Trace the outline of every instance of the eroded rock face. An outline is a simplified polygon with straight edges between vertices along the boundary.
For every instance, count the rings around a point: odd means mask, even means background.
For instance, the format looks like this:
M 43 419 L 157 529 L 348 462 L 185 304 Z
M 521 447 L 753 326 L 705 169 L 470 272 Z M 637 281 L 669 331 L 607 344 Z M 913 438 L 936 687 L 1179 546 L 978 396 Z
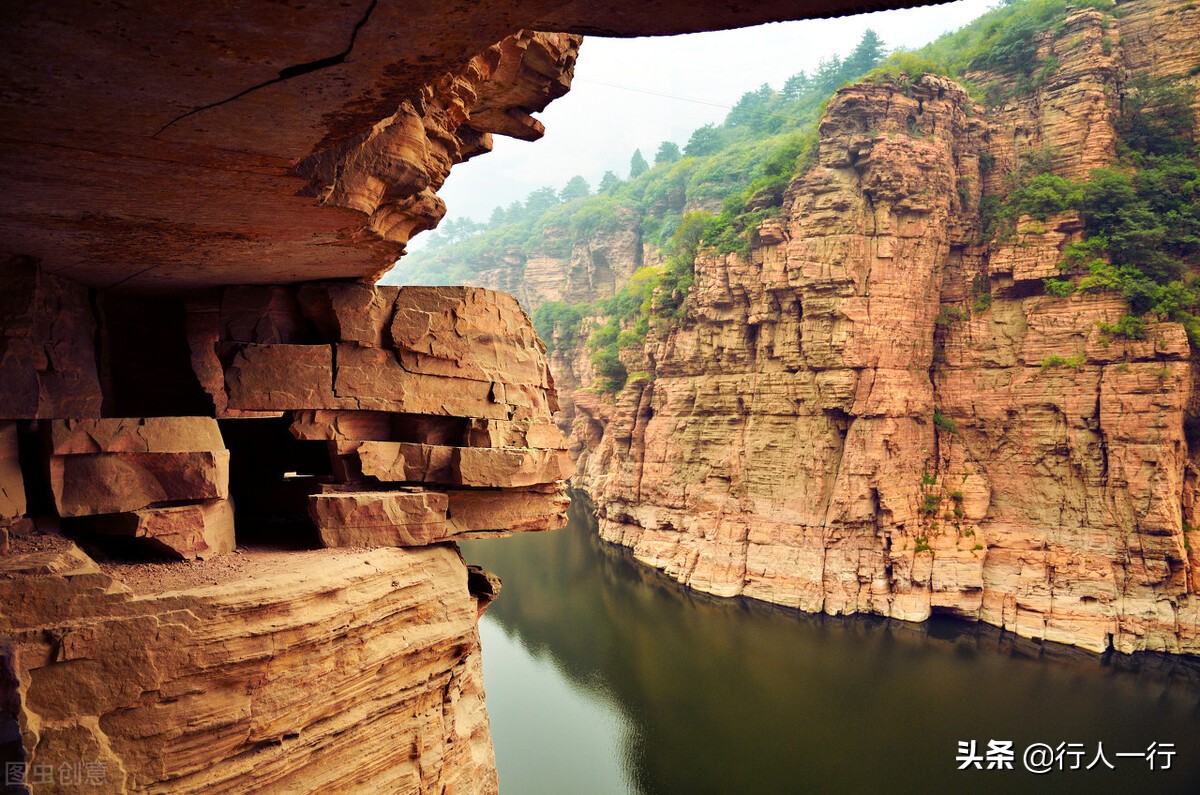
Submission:
M 0 318 L 0 719 L 20 724 L 19 749 L 4 732 L 5 747 L 39 769 L 68 770 L 86 759 L 99 791 L 296 791 L 495 792 L 496 784 L 482 701 L 476 622 L 500 584 L 485 572 L 467 569 L 450 547 L 225 555 L 187 567 L 97 566 L 83 550 L 50 531 L 59 518 L 86 523 L 81 544 L 115 531 L 189 557 L 227 552 L 234 541 L 224 462 L 256 451 L 224 449 L 228 429 L 178 450 L 172 424 L 192 425 L 207 393 L 214 416 L 230 422 L 294 421 L 298 438 L 313 430 L 330 449 L 332 475 L 296 477 L 281 491 L 306 497 L 335 544 L 427 544 L 470 533 L 554 528 L 564 512 L 562 436 L 549 430 L 556 397 L 530 327 L 499 296 L 427 294 L 428 304 L 393 318 L 396 296 L 349 285 L 295 285 L 304 279 L 369 277 L 387 268 L 412 235 L 435 224 L 444 211 L 435 193 L 452 165 L 489 148 L 492 132 L 532 140 L 542 131 L 531 115 L 567 88 L 581 32 L 633 35 L 680 32 L 849 10 L 838 0 L 800 7 L 788 2 L 698 6 L 684 2 L 480 4 L 448 14 L 442 2 L 316 2 L 301 4 L 151 6 L 8 3 L 0 11 L 0 82 L 7 99 L 0 248 L 30 257 L 4 261 Z M 113 381 L 145 363 L 125 361 L 99 308 L 109 288 L 184 302 L 186 340 L 165 339 L 155 354 L 190 356 L 168 371 L 181 381 L 171 401 L 115 416 Z M 380 480 L 353 460 L 361 442 L 459 448 L 457 473 L 438 489 Z M 228 284 L 295 284 L 239 294 Z M 476 337 L 474 313 L 495 321 Z M 471 488 L 512 475 L 506 488 Z M 333 509 L 338 494 L 355 504 Z
M 102 397 L 97 371 L 95 346 L 96 324 L 86 288 L 48 273 L 29 257 L 0 257 L 0 277 L 5 288 L 0 293 L 0 340 L 0 417 L 15 419 L 100 416 Z
M 454 549 L 444 546 L 363 551 L 245 552 L 227 566 L 211 561 L 194 571 L 204 579 L 173 588 L 170 575 L 142 573 L 127 565 L 104 571 L 66 541 L 49 550 L 16 552 L 0 560 L 0 591 L 5 633 L 13 645 L 4 662 L 16 671 L 21 737 L 31 765 L 91 763 L 98 792 L 169 791 L 194 794 L 222 789 L 257 791 L 495 792 L 497 787 L 484 706 L 477 630 L 478 600 L 468 589 L 467 569 Z
M 514 249 L 495 267 L 484 267 L 472 277 L 472 283 L 511 293 L 532 310 L 549 301 L 560 301 L 574 304 L 610 297 L 646 262 L 637 219 L 627 210 L 620 210 L 613 225 L 608 225 L 566 247 L 568 251 L 557 251 L 568 239 L 567 230 L 549 229 L 543 231 L 547 250 L 529 254 Z
M 572 463 L 551 414 L 558 402 L 541 343 L 514 298 L 478 288 L 378 288 L 349 283 L 308 283 L 292 286 L 234 287 L 186 307 L 179 351 L 219 417 L 94 417 L 0 421 L 0 675 L 14 683 L 0 718 L 20 725 L 20 754 L 33 771 L 90 761 L 102 791 L 253 789 L 284 791 L 495 792 L 496 782 L 480 678 L 477 620 L 500 589 L 495 576 L 465 567 L 452 540 L 557 528 L 564 525 Z M 271 553 L 245 540 L 262 523 L 305 520 L 316 550 Z M 132 545 L 159 558 L 188 558 L 192 563 L 97 564 L 91 556 Z M 50 347 L 57 326 L 17 328 L 27 351 Z M 240 489 L 247 502 L 236 514 L 231 496 Z
M 366 277 L 388 268 L 411 234 L 435 224 L 445 210 L 434 194 L 450 165 L 489 148 L 491 133 L 537 138 L 541 127 L 530 117 L 566 89 L 579 34 L 630 36 L 678 33 L 858 11 L 865 4 L 840 0 L 699 5 L 681 0 L 600 4 L 536 0 L 455 7 L 429 0 L 317 0 L 299 5 L 267 4 L 253 8 L 223 0 L 185 9 L 115 4 L 51 7 L 21 0 L 0 8 L 0 79 L 8 99 L 0 190 L 11 199 L 0 210 L 0 248 L 40 258 L 55 273 L 92 286 L 155 289 Z M 905 5 L 898 1 L 872 4 L 871 8 Z
M 1099 650 L 1200 652 L 1200 590 L 1196 580 L 1195 449 L 1184 430 L 1194 412 L 1194 370 L 1184 329 L 1174 323 L 1151 323 L 1145 340 L 1115 340 L 1100 331 L 1127 311 L 1120 297 L 1101 294 L 1060 299 L 1041 294 L 1041 283 L 1083 229 L 1078 217 L 1063 215 L 1040 227 L 1023 220 L 1013 241 L 987 247 L 979 243 L 979 185 L 1002 177 L 1002 163 L 1034 148 L 1056 152 L 1055 173 L 1079 176 L 1110 161 L 1123 52 L 1096 12 L 1083 10 L 1041 46 L 1061 58 L 1061 77 L 1046 82 L 1035 97 L 1002 107 L 987 120 L 956 83 L 928 76 L 911 86 L 859 85 L 839 91 L 821 125 L 818 164 L 789 188 L 783 219 L 758 228 L 750 256 L 701 257 L 685 318 L 664 337 L 652 332 L 644 351 L 624 352 L 627 370 L 649 372 L 609 400 L 586 391 L 592 377 L 585 353 L 558 366 L 583 484 L 599 498 L 601 535 L 690 586 L 719 595 L 745 595 L 810 611 L 865 612 L 919 621 L 938 611 L 988 622 L 1025 635 Z M 983 153 L 997 165 L 989 176 L 979 169 Z M 981 293 L 990 294 L 990 310 L 974 307 Z M 1200 63 L 1194 46 L 1185 62 Z

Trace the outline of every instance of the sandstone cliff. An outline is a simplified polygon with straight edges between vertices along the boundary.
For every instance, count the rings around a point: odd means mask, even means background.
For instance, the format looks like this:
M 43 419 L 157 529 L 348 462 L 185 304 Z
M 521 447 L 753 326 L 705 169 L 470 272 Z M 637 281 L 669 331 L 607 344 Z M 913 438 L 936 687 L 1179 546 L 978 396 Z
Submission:
M 129 352 L 110 316 L 78 286 L 46 275 L 28 259 L 2 263 L 11 300 L 23 306 L 62 306 L 53 323 L 11 324 L 4 366 L 31 394 L 15 393 L 0 428 L 0 672 L 6 761 L 15 761 L 31 791 L 165 792 L 280 791 L 496 792 L 497 785 L 482 690 L 477 621 L 500 587 L 495 577 L 463 562 L 454 539 L 561 528 L 568 503 L 564 488 L 574 469 L 551 415 L 557 404 L 542 345 L 514 298 L 478 288 L 391 288 L 345 283 L 227 288 L 208 302 L 190 302 L 171 357 L 159 360 L 164 376 L 191 368 L 191 395 L 157 403 L 166 410 L 208 399 L 212 415 L 98 417 L 122 368 L 107 360 Z
M 0 753 L 24 766 L 31 791 L 494 791 L 495 780 L 481 699 L 475 620 L 498 589 L 493 576 L 462 565 L 451 539 L 481 533 L 550 529 L 563 521 L 562 479 L 571 473 L 550 420 L 555 392 L 527 318 L 503 296 L 478 291 L 397 293 L 315 279 L 365 279 L 389 266 L 410 236 L 435 224 L 443 211 L 435 192 L 452 165 L 487 149 L 492 132 L 534 139 L 541 127 L 531 116 L 566 89 L 581 33 L 633 36 L 674 33 L 861 9 L 853 2 L 718 4 L 667 2 L 477 4 L 449 15 L 440 3 L 375 1 L 295 4 L 5 4 L 0 12 L 6 125 L 0 226 L 0 606 Z M 588 290 L 621 276 L 626 254 L 579 258 Z M 171 563 L 98 563 L 93 557 L 184 559 Z
M 634 215 L 626 210 L 612 227 L 573 240 L 565 229 L 550 228 L 544 231 L 549 243 L 545 251 L 527 254 L 517 249 L 511 250 L 503 263 L 491 268 L 485 268 L 470 277 L 471 283 L 510 293 L 532 311 L 542 304 L 551 301 L 578 303 L 611 297 L 643 263 L 643 246 Z
M 912 83 L 861 84 L 838 92 L 821 123 L 818 162 L 788 188 L 782 218 L 757 228 L 749 256 L 702 254 L 682 320 L 651 329 L 644 348 L 621 351 L 628 372 L 642 372 L 613 397 L 588 389 L 595 377 L 585 353 L 564 351 L 555 362 L 583 485 L 598 499 L 601 536 L 632 548 L 637 558 L 700 590 L 832 613 L 868 612 L 915 621 L 940 611 L 994 624 L 1027 636 L 1103 650 L 1200 652 L 1200 596 L 1194 440 L 1189 437 L 1196 374 L 1186 334 L 1177 323 L 1151 322 L 1145 340 L 1116 340 L 1101 331 L 1127 311 L 1120 296 L 1106 293 L 1059 298 L 1044 294 L 1041 279 L 1055 275 L 1063 247 L 1081 236 L 1079 218 L 1065 213 L 1042 225 L 1023 219 L 1010 241 L 982 240 L 980 192 L 997 192 L 1024 152 L 1050 150 L 1054 174 L 1082 176 L 1116 156 L 1115 122 L 1124 83 L 1140 71 L 1194 72 L 1200 49 L 1170 32 L 1183 4 L 1130 2 L 1121 20 L 1085 9 L 1039 40 L 1039 55 L 1058 59 L 1054 75 L 988 113 L 951 80 L 928 75 Z

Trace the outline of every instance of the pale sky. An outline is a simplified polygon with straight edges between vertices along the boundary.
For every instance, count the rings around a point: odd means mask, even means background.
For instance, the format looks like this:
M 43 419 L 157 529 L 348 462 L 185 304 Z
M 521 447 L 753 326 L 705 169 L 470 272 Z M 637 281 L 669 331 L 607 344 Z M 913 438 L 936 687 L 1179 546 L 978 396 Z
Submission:
M 890 49 L 914 49 L 977 18 L 998 0 L 961 0 L 943 5 L 872 13 L 834 19 L 776 23 L 749 28 L 667 37 L 627 39 L 586 38 L 582 46 L 571 91 L 537 116 L 548 130 L 542 139 L 532 143 L 496 136 L 494 151 L 454 167 L 440 195 L 449 207 L 446 220 L 466 216 L 486 222 L 494 207 L 524 199 L 532 190 L 547 185 L 560 189 L 573 175 L 582 174 L 594 190 L 606 169 L 625 179 L 633 150 L 639 148 L 650 163 L 661 141 L 671 140 L 683 147 L 694 129 L 708 123 L 720 123 L 742 94 L 766 82 L 778 90 L 789 76 L 802 70 L 811 74 L 822 58 L 850 53 L 866 28 L 873 28 Z M 422 234 L 409 243 L 410 252 L 422 247 Z

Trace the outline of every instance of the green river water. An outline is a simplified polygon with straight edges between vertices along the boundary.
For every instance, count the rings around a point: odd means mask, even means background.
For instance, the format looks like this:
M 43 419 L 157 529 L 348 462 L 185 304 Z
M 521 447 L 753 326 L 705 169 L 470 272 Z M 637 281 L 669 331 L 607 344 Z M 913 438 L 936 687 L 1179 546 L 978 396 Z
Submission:
M 981 625 L 941 619 L 917 625 L 868 617 L 818 617 L 742 599 L 718 599 L 689 591 L 598 538 L 586 498 L 577 495 L 566 530 L 463 543 L 464 557 L 500 575 L 505 585 L 481 623 L 488 710 L 503 795 L 614 793 L 919 793 L 963 792 L 1200 793 L 1200 661 L 1157 655 L 1101 657 L 1057 645 L 1032 643 Z M 1036 775 L 1025 770 L 1024 752 L 1032 744 L 1080 743 L 1062 756 L 1062 767 L 1092 763 L 1101 744 L 1112 771 L 1101 762 Z M 987 769 L 990 741 L 1013 741 L 1013 769 Z M 959 742 L 975 741 L 984 769 L 958 770 Z M 1151 770 L 1146 751 L 1153 742 L 1156 769 L 1169 759 L 1171 768 Z

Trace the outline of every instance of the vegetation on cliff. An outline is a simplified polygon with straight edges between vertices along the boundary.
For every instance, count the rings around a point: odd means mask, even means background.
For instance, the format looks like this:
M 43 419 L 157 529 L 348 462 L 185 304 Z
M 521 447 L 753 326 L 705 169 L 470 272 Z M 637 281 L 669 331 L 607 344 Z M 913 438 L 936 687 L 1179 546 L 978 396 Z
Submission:
M 1010 177 L 1011 191 L 990 205 L 987 232 L 1002 237 L 1010 234 L 1021 216 L 1043 221 L 1056 214 L 1075 210 L 1084 221 L 1084 240 L 1067 246 L 1059 266 L 1064 278 L 1044 280 L 1046 294 L 1064 298 L 1076 292 L 1119 291 L 1129 305 L 1130 314 L 1104 331 L 1114 336 L 1141 338 L 1147 314 L 1184 324 L 1193 347 L 1200 345 L 1200 286 L 1191 270 L 1200 255 L 1200 175 L 1191 106 L 1195 89 L 1168 78 L 1142 79 L 1131 85 L 1118 124 L 1120 156 L 1114 167 L 1095 170 L 1084 180 L 1067 179 L 1049 172 L 1049 157 L 1032 157 Z
M 751 232 L 767 218 L 781 213 L 786 186 L 816 160 L 816 124 L 832 91 L 852 80 L 909 85 L 925 73 L 941 74 L 959 80 L 985 109 L 1032 92 L 1053 76 L 1060 65 L 1042 44 L 1063 33 L 1068 15 L 1088 7 L 1104 12 L 1103 31 L 1122 10 L 1107 0 L 1014 0 L 917 51 L 885 55 L 881 40 L 869 30 L 852 54 L 824 62 L 814 75 L 795 74 L 777 91 L 766 85 L 746 93 L 722 123 L 697 129 L 683 149 L 664 141 L 650 166 L 635 152 L 628 181 L 608 173 L 594 196 L 578 177 L 560 192 L 545 187 L 507 208 L 497 208 L 488 225 L 449 229 L 441 241 L 406 264 L 411 281 L 468 282 L 474 275 L 496 268 L 520 269 L 530 255 L 568 258 L 576 245 L 622 230 L 633 230 L 649 261 L 611 295 L 582 303 L 544 302 L 532 308 L 538 333 L 551 345 L 585 345 L 602 390 L 617 391 L 627 378 L 621 350 L 641 347 L 651 327 L 667 328 L 683 316 L 698 252 L 747 255 Z M 1120 159 L 1112 166 L 1075 181 L 1053 174 L 1054 151 L 1024 151 L 1017 167 L 1004 177 L 1005 191 L 981 197 L 981 241 L 1010 240 L 1021 217 L 1044 221 L 1057 214 L 1077 212 L 1084 222 L 1083 240 L 1065 248 L 1060 277 L 1044 280 L 1046 294 L 1063 298 L 1076 292 L 1119 291 L 1128 303 L 1130 314 L 1104 331 L 1114 336 L 1139 337 L 1146 314 L 1183 323 L 1194 345 L 1200 344 L 1200 293 L 1190 272 L 1200 253 L 1200 179 L 1189 86 L 1176 78 L 1131 82 L 1118 124 Z M 973 309 L 986 312 L 991 293 L 978 289 Z M 985 171 L 995 163 L 989 152 L 979 158 Z M 1114 45 L 1106 34 L 1101 46 L 1108 53 Z

